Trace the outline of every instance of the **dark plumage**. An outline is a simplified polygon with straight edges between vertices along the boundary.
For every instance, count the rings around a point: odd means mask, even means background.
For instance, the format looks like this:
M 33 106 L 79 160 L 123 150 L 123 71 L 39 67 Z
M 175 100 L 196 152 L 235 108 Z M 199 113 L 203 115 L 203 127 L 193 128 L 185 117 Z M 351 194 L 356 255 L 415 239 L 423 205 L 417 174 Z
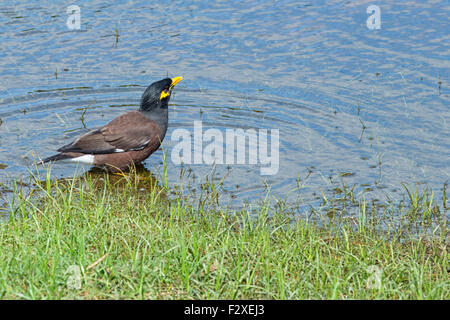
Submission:
M 168 78 L 153 83 L 146 89 L 142 96 L 139 110 L 128 112 L 114 119 L 103 127 L 87 132 L 71 143 L 58 149 L 59 154 L 47 158 L 42 161 L 44 163 L 52 161 L 65 160 L 87 163 L 114 172 L 123 170 L 133 164 L 137 164 L 144 160 L 159 148 L 167 130 L 168 124 L 168 104 L 173 87 L 183 78 L 177 77 L 172 79 Z

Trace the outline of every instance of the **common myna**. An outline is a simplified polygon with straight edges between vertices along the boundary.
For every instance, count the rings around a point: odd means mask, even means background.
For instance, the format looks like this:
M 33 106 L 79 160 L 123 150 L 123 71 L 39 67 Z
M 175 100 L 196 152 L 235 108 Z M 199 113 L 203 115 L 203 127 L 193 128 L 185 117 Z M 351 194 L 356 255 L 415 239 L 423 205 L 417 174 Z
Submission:
M 60 153 L 42 160 L 43 163 L 62 160 L 85 163 L 105 169 L 111 172 L 116 172 L 126 169 L 131 165 L 140 163 L 158 149 L 166 133 L 168 125 L 168 103 L 174 86 L 181 81 L 182 77 L 163 79 L 152 84 L 146 89 L 142 96 L 139 110 L 128 112 L 114 119 L 103 127 L 85 133 L 71 143 L 58 149 Z

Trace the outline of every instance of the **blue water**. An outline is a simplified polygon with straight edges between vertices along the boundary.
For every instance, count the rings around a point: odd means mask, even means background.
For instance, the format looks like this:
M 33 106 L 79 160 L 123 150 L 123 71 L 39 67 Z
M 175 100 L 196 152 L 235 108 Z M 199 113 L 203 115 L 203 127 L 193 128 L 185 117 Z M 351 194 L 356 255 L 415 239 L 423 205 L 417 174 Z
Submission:
M 403 196 L 401 183 L 440 190 L 450 179 L 449 96 L 450 44 L 449 1 L 414 1 L 376 1 L 381 11 L 381 29 L 371 30 L 366 26 L 368 2 L 360 1 L 154 1 L 76 1 L 81 10 L 81 30 L 69 30 L 66 25 L 68 4 L 45 1 L 36 4 L 25 1 L 3 1 L 0 7 L 0 119 L 0 181 L 26 177 L 34 158 L 51 156 L 58 147 L 68 143 L 81 133 L 104 124 L 118 115 L 137 108 L 141 94 L 147 85 L 168 75 L 184 77 L 171 99 L 169 129 L 162 146 L 169 154 L 175 143 L 170 139 L 172 131 L 180 127 L 192 130 L 193 121 L 202 120 L 204 129 L 249 128 L 280 129 L 280 166 L 277 175 L 261 176 L 259 165 L 216 165 L 216 178 L 226 177 L 224 198 L 238 205 L 245 201 L 255 201 L 263 197 L 266 181 L 274 193 L 282 197 L 296 197 L 298 193 L 289 193 L 297 184 L 297 176 L 301 178 L 303 202 L 313 201 L 315 194 L 326 193 L 339 184 L 355 185 L 359 195 L 385 200 Z M 76 165 L 58 164 L 51 171 L 58 177 L 71 177 Z M 161 149 L 145 161 L 145 167 L 157 173 L 162 157 Z M 199 182 L 213 170 L 210 165 L 190 165 Z M 169 183 L 180 184 L 180 167 L 168 161 Z

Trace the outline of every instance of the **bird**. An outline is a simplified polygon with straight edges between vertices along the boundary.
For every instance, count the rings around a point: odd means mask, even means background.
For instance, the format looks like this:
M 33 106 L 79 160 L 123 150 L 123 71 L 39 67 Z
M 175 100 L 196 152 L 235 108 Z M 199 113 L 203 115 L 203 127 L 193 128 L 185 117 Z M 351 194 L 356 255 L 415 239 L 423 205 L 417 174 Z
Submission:
M 64 160 L 66 161 L 83 163 L 98 167 L 112 173 L 118 173 L 145 160 L 160 147 L 168 128 L 168 104 L 175 85 L 181 81 L 183 77 L 167 78 L 155 82 L 148 86 L 141 97 L 139 109 L 125 113 L 117 117 L 102 127 L 87 132 L 68 144 L 56 150 L 60 153 L 41 160 L 41 163 L 45 163 Z

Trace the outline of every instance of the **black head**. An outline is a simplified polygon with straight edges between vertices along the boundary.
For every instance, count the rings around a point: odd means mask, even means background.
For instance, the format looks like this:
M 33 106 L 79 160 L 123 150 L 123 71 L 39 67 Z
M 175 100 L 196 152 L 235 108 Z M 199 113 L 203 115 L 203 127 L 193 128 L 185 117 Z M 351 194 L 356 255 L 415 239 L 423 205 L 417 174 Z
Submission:
M 182 80 L 182 77 L 171 78 L 173 79 L 168 78 L 155 82 L 148 87 L 143 94 L 141 100 L 140 109 L 144 111 L 151 111 L 155 109 L 168 109 L 168 103 L 170 99 L 171 93 L 174 87 L 178 82 Z

